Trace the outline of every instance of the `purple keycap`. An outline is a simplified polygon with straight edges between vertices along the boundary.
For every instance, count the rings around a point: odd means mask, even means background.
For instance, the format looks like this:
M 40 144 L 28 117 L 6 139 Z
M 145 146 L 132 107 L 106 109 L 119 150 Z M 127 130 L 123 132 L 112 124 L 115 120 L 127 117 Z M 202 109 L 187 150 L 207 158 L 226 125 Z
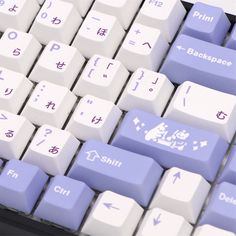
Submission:
M 74 230 L 78 229 L 85 214 L 90 204 L 93 199 L 94 193 L 87 185 L 79 181 L 69 178 L 65 176 L 56 176 L 51 179 L 49 186 L 45 194 L 39 204 L 34 214 L 36 216 L 67 228 Z
M 225 182 L 222 183 L 216 186 L 212 194 L 208 205 L 204 213 L 201 218 L 199 223 L 200 225 L 207 224 L 208 224 L 236 233 L 236 223 L 235 225 L 236 219 L 236 185 L 235 185 Z
M 180 84 L 188 80 L 202 85 L 208 87 L 221 91 L 236 95 L 236 51 L 231 49 L 226 48 L 207 42 L 182 34 L 178 36 L 178 37 L 172 47 L 160 71 L 162 73 L 166 74 L 171 81 L 175 83 Z
M 0 159 L 0 167 L 2 167 L 3 163 L 4 163 L 2 159 Z
M 209 181 L 213 181 L 215 177 L 220 165 L 228 146 L 227 142 L 220 137 L 219 135 L 170 120 L 166 118 L 162 118 L 140 110 L 133 110 L 127 113 L 112 142 L 112 145 L 134 152 L 151 157 L 161 165 L 166 168 L 177 167 L 200 174 Z
M 217 182 L 219 183 L 222 182 L 228 182 L 236 185 L 236 146 L 233 146 L 231 150 L 225 166 L 222 173 L 221 173 L 219 178 Z
M 7 163 L 0 177 L 0 204 L 7 206 L 5 207 L 13 208 L 26 213 L 29 214 L 34 206 L 48 178 L 48 177 L 42 170 L 35 166 L 18 160 L 11 160 L 7 162 Z
M 229 38 L 226 43 L 226 47 L 228 47 L 228 48 L 236 50 L 236 23 L 233 28 Z
M 221 8 L 216 7 L 199 2 L 195 3 L 188 15 L 184 23 L 181 33 L 183 33 L 196 38 L 217 44 L 222 44 L 227 33 L 230 27 L 230 22 L 224 12 Z
M 102 192 L 108 190 L 133 198 L 140 204 L 144 206 L 147 206 L 154 191 L 158 183 L 163 170 L 158 164 L 154 162 L 151 158 L 134 153 L 129 152 L 95 140 L 88 140 L 82 147 L 68 175 L 70 177 L 87 183 L 90 187 Z

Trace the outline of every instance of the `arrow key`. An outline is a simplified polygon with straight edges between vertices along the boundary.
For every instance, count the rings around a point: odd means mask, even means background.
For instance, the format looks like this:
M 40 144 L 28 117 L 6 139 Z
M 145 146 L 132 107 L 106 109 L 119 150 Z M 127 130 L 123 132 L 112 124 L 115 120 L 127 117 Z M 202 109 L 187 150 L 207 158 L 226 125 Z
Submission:
M 204 202 L 210 189 L 210 185 L 201 175 L 190 172 L 174 167 L 165 172 L 164 176 L 150 205 L 150 208 L 159 207 L 166 210 L 179 215 L 183 216 L 187 221 L 191 223 L 195 223 L 197 219 Z
M 155 208 L 153 209 L 148 211 L 145 216 L 136 236 L 154 236 L 159 235 L 178 236 L 178 235 L 185 236 L 189 236 L 192 230 L 192 226 L 181 216 L 174 214 L 159 208 Z
M 133 233 L 143 213 L 143 209 L 132 199 L 115 193 L 110 191 L 107 191 L 100 194 L 92 209 L 90 214 L 87 219 L 82 229 L 82 233 L 87 235 L 106 236 L 110 236 L 112 231 L 112 236 L 129 236 L 133 235 Z

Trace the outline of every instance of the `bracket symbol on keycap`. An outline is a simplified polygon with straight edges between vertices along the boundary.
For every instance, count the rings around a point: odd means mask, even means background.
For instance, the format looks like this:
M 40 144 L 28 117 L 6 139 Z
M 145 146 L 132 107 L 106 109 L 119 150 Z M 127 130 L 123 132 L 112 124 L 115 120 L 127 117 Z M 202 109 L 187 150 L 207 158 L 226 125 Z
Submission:
M 4 78 L 2 76 L 1 78 L 0 76 L 0 80 L 4 80 Z M 1 77 L 2 72 L 2 70 L 0 70 L 0 75 Z

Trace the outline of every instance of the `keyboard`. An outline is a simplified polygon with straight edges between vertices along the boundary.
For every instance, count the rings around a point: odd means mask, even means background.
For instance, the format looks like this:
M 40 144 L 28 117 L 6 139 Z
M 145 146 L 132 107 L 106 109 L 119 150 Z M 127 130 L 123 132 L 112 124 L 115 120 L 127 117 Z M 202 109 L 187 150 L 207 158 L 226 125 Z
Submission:
M 236 148 L 235 144 L 236 118 L 236 0 L 219 1 L 215 0 L 193 1 L 167 0 L 94 0 L 0 0 L 0 231 L 0 235 L 19 235 L 140 236 L 236 236 Z

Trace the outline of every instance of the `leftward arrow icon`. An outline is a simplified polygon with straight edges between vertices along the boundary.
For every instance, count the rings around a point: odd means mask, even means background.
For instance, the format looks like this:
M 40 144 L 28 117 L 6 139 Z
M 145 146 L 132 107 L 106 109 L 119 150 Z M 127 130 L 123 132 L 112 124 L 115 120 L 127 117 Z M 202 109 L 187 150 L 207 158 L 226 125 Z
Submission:
M 1 120 L 6 120 L 8 118 L 3 114 L 1 112 L 0 117 Z

